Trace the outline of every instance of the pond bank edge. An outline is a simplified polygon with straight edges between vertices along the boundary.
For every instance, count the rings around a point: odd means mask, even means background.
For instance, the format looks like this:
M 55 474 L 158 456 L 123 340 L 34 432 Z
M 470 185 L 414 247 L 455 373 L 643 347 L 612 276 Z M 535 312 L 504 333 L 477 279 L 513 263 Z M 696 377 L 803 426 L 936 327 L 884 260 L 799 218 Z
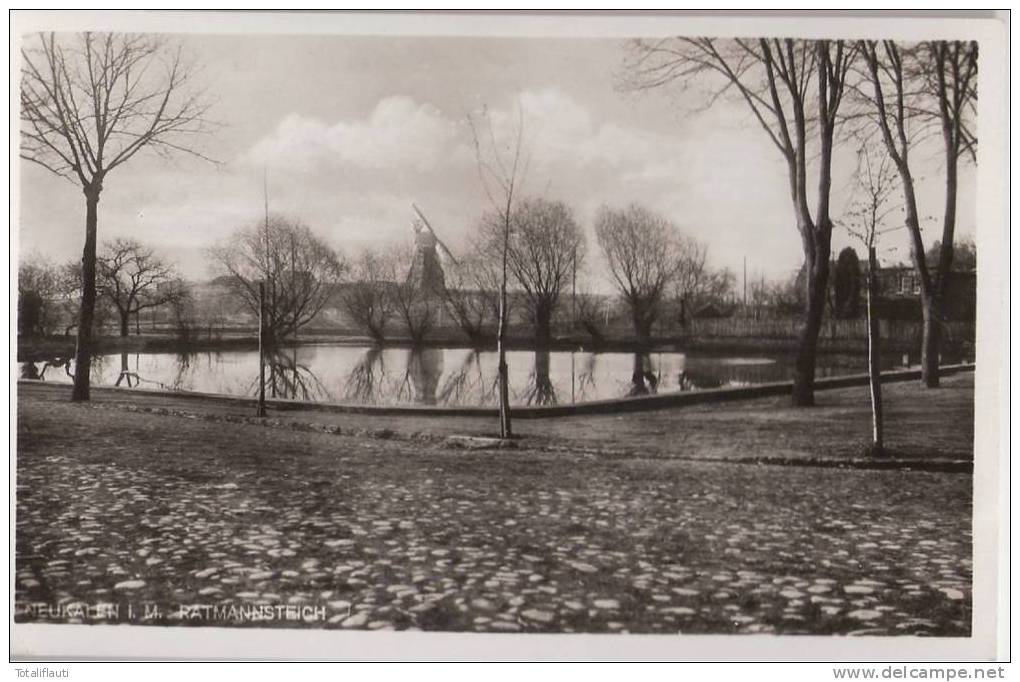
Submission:
M 562 405 L 512 407 L 511 412 L 514 418 L 532 419 L 609 414 L 653 410 L 792 394 L 793 381 L 783 381 L 746 387 L 713 389 L 594 401 Z M 378 406 L 337 403 L 322 403 L 282 399 L 268 399 L 264 402 L 268 408 L 282 412 L 297 411 L 383 415 L 387 416 L 498 417 L 497 407 L 462 407 L 407 405 Z M 125 387 L 93 386 L 91 390 L 141 396 L 168 396 L 253 407 L 257 404 L 254 398 L 190 391 L 164 391 Z M 816 391 L 869 385 L 869 377 L 867 373 L 815 379 Z M 882 372 L 882 383 L 920 380 L 920 368 Z M 975 370 L 975 362 L 941 366 L 940 375 L 946 375 Z M 43 380 L 19 379 L 18 385 L 64 386 Z

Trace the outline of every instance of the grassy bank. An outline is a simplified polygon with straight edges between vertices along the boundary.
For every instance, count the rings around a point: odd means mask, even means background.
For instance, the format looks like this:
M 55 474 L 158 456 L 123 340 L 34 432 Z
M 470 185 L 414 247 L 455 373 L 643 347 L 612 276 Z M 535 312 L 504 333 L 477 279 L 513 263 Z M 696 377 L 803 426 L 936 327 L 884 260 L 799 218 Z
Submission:
M 622 414 L 588 415 L 514 421 L 514 430 L 523 443 L 548 449 L 577 449 L 616 456 L 669 459 L 774 460 L 778 461 L 847 460 L 861 457 L 867 450 L 871 431 L 869 394 L 866 386 L 818 391 L 816 408 L 792 408 L 787 395 Z M 944 377 L 941 389 L 927 390 L 917 382 L 886 384 L 883 388 L 886 425 L 886 444 L 891 456 L 903 459 L 972 460 L 974 431 L 974 377 L 971 372 Z M 270 409 L 268 422 L 286 428 L 303 425 L 349 434 L 428 441 L 453 435 L 493 436 L 498 426 L 494 418 L 456 416 L 351 414 L 289 410 L 282 412 Z M 143 395 L 121 390 L 96 388 L 92 400 L 97 407 L 167 413 L 222 420 L 252 418 L 252 409 L 233 401 L 216 402 L 166 395 Z M 68 399 L 70 388 L 65 385 L 21 384 L 18 391 L 24 396 L 55 401 Z

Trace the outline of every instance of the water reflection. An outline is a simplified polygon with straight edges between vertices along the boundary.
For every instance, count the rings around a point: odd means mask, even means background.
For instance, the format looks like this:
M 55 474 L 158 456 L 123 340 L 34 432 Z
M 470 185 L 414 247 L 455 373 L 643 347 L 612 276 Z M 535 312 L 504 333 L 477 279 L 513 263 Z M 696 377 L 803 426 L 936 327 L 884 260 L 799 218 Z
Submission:
M 365 351 L 364 355 L 351 371 L 346 379 L 343 396 L 346 400 L 362 404 L 378 404 L 385 373 L 385 368 L 382 350 L 373 346 Z
M 631 386 L 628 396 L 636 396 L 647 395 L 656 393 L 660 382 L 660 374 L 654 371 L 650 355 L 649 353 L 635 352 L 633 355 L 633 367 L 631 381 Z
M 48 370 L 56 368 L 63 369 L 67 378 L 73 379 L 73 374 L 71 370 L 72 357 L 56 357 L 51 359 L 39 362 L 33 361 L 23 362 L 21 366 L 20 378 L 24 379 L 39 380 L 54 379 L 52 371 L 50 377 L 46 376 Z
M 437 393 L 440 379 L 443 373 L 444 361 L 442 349 L 433 348 L 415 348 L 408 355 L 406 373 L 409 377 L 413 388 L 413 402 L 417 404 L 430 405 L 437 405 Z
M 493 351 L 462 348 L 390 348 L 321 344 L 280 349 L 267 354 L 266 393 L 268 397 L 375 405 L 413 404 L 451 406 L 495 406 L 498 397 L 497 356 Z M 791 377 L 792 360 L 781 356 L 726 356 L 664 351 L 652 352 L 508 351 L 511 402 L 515 405 L 550 405 L 781 381 Z M 259 372 L 257 351 L 224 351 L 219 352 L 100 355 L 93 359 L 92 374 L 95 385 L 142 387 L 250 396 L 257 393 Z M 54 358 L 45 362 L 21 362 L 19 376 L 71 383 L 73 375 L 73 358 Z M 864 355 L 820 358 L 818 377 L 863 372 Z M 888 359 L 888 366 L 894 366 L 899 357 Z
M 267 397 L 290 399 L 305 401 L 334 402 L 333 395 L 310 367 L 298 361 L 298 348 L 289 349 L 272 349 L 266 353 L 265 380 L 265 392 Z M 258 395 L 258 375 L 253 381 L 251 394 Z
M 128 353 L 122 352 L 120 355 L 120 372 L 117 379 L 113 385 L 120 386 L 123 384 L 130 388 L 138 386 L 140 382 L 140 378 L 137 372 L 131 372 L 129 368 L 128 357 Z M 137 368 L 137 353 L 136 355 L 136 370 Z
M 444 405 L 494 404 L 496 398 L 498 386 L 498 377 L 494 375 L 487 376 L 482 364 L 482 353 L 477 350 L 471 350 L 447 377 L 438 392 L 437 403 Z
M 449 404 L 449 394 L 452 389 L 445 385 L 440 390 L 440 384 L 444 371 L 444 350 L 436 348 L 415 348 L 404 352 L 403 362 L 393 362 L 392 353 L 374 347 L 366 350 L 347 375 L 343 383 L 343 394 L 347 400 L 364 404 L 415 404 L 426 405 Z
M 171 383 L 172 390 L 181 390 L 192 382 L 190 375 L 194 372 L 197 365 L 197 354 L 185 351 L 177 352 L 176 361 L 176 371 Z
M 556 391 L 550 376 L 550 351 L 541 350 L 534 353 L 533 370 L 529 376 L 528 382 L 522 391 L 517 394 L 517 402 L 524 405 L 557 405 Z
M 572 402 L 584 400 L 597 399 L 599 388 L 597 382 L 598 370 L 597 372 L 598 353 L 582 354 L 580 370 L 576 374 L 572 374 Z

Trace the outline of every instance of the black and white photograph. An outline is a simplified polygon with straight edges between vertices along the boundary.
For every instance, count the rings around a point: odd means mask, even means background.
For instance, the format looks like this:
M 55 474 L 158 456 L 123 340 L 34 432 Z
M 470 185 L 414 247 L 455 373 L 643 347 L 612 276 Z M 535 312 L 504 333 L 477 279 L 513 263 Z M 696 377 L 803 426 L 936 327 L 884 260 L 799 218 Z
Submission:
M 215 638 L 303 632 L 330 658 L 402 658 L 401 637 L 416 637 L 412 657 L 627 658 L 627 644 L 647 642 L 658 659 L 890 657 L 916 646 L 917 658 L 1002 658 L 1008 477 L 1004 463 L 1007 348 L 1006 19 L 863 19 L 714 16 L 122 12 L 47 13 L 14 11 L 11 29 L 11 653 L 128 656 L 124 637 L 143 637 L 142 655 L 160 657 L 160 642 L 192 642 L 201 658 Z M 243 656 L 302 658 L 284 645 Z M 75 637 L 109 637 L 101 650 L 75 643 Z

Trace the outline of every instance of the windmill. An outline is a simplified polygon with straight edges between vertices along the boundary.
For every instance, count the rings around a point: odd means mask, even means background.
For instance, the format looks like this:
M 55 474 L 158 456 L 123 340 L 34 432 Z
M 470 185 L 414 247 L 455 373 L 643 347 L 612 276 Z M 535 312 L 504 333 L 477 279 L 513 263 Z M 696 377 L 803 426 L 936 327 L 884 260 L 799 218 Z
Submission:
M 417 288 L 442 296 L 446 291 L 444 270 L 439 255 L 440 250 L 447 261 L 457 265 L 457 260 L 443 242 L 439 239 L 431 225 L 423 213 L 416 205 L 411 205 L 418 217 L 413 224 L 415 235 L 415 251 L 407 277 L 407 281 Z
M 426 217 L 417 205 L 412 202 L 412 207 L 415 212 L 434 239 L 439 248 L 447 259 L 455 265 L 460 265 L 452 253 L 440 239 Z

